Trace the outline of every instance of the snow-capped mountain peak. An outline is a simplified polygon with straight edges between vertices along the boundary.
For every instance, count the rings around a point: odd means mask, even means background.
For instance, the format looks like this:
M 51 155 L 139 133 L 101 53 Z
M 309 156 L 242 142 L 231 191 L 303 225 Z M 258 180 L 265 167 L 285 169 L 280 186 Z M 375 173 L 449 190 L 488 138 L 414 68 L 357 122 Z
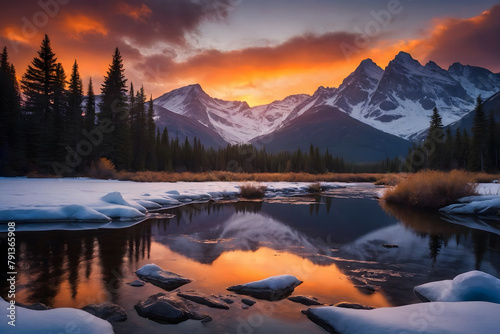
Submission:
M 424 66 L 407 52 L 399 52 L 384 70 L 370 59 L 364 59 L 353 72 L 345 78 L 338 88 L 320 86 L 311 97 L 305 94 L 293 95 L 266 105 L 251 107 L 244 101 L 227 101 L 210 97 L 198 83 L 171 91 L 154 100 L 155 105 L 187 117 L 218 133 L 223 139 L 230 143 L 242 143 L 269 134 L 282 128 L 298 117 L 305 115 L 314 116 L 320 106 L 331 106 L 372 127 L 407 139 L 427 128 L 433 107 L 438 107 L 445 125 L 458 120 L 473 108 L 477 96 L 481 94 L 484 99 L 500 91 L 500 75 L 483 68 L 455 63 L 446 70 L 431 60 Z

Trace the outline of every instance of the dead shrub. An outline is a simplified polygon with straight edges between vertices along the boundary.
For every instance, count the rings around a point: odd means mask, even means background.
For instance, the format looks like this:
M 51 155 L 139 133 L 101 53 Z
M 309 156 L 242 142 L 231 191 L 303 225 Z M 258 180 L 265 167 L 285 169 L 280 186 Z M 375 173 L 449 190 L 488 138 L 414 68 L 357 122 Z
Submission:
M 267 186 L 261 185 L 257 183 L 246 183 L 241 185 L 240 186 L 240 192 L 241 190 L 240 196 L 247 199 L 260 199 L 264 197 Z
M 410 175 L 404 179 L 396 186 L 386 191 L 383 197 L 384 200 L 390 203 L 397 203 L 407 205 L 412 207 L 428 209 L 438 209 L 453 203 L 460 198 L 477 194 L 475 180 L 473 174 L 467 172 L 456 170 L 449 172 L 443 172 L 427 170 Z

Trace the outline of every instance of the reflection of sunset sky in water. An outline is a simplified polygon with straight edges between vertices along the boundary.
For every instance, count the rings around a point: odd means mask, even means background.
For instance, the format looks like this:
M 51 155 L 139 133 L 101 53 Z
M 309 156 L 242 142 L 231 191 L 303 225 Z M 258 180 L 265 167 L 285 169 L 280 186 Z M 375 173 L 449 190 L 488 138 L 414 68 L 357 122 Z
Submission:
M 305 283 L 296 288 L 294 295 L 311 295 L 328 304 L 349 301 L 378 307 L 417 302 L 412 292 L 413 286 L 430 281 L 447 279 L 468 270 L 479 269 L 498 276 L 500 268 L 500 238 L 494 234 L 447 223 L 436 217 L 399 209 L 386 209 L 393 217 L 389 216 L 373 197 L 376 187 L 345 190 L 343 194 L 296 200 L 292 204 L 275 200 L 271 203 L 254 202 L 198 204 L 171 210 L 177 218 L 161 220 L 150 220 L 127 229 L 115 230 L 19 233 L 19 268 L 17 301 L 29 303 L 39 301 L 54 307 L 81 307 L 91 303 L 110 301 L 123 305 L 130 319 L 121 326 L 153 327 L 160 326 L 138 318 L 133 306 L 136 302 L 162 290 L 150 284 L 140 288 L 131 287 L 125 283 L 138 279 L 133 271 L 148 263 L 155 263 L 163 268 L 195 280 L 179 289 L 183 290 L 196 289 L 204 293 L 229 294 L 227 287 L 276 275 L 293 274 Z M 276 307 L 266 318 L 278 328 L 294 323 L 293 332 L 308 330 L 308 321 L 300 312 L 305 306 L 285 300 L 273 303 L 261 301 L 257 304 Z M 236 304 L 228 311 L 202 309 L 222 323 L 220 330 L 244 311 Z M 379 287 L 374 294 L 367 294 L 353 286 L 365 283 Z M 390 250 L 382 247 L 383 243 L 397 243 L 399 248 Z M 196 325 L 189 323 L 175 327 L 179 332 Z M 0 292 L 5 295 L 5 285 Z

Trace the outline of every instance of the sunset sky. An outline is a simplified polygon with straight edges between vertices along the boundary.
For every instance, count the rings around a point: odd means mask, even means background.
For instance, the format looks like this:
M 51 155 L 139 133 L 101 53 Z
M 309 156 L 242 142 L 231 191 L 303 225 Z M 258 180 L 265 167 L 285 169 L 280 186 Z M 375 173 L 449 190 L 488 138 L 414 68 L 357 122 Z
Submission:
M 198 82 L 212 96 L 228 100 L 246 100 L 251 106 L 271 102 L 292 94 L 305 93 L 311 94 L 321 85 L 335 87 L 366 58 L 371 58 L 382 68 L 401 50 L 409 52 L 423 64 L 432 59 L 445 69 L 454 62 L 485 67 L 495 72 L 500 72 L 500 4 L 492 0 L 455 0 L 439 1 L 383 0 L 162 0 L 133 1 L 129 0 L 18 0 L 2 5 L 0 12 L 0 46 L 6 45 L 19 77 L 36 54 L 45 33 L 49 35 L 54 51 L 69 74 L 73 60 L 77 59 L 86 87 L 89 77 L 93 78 L 97 95 L 115 47 L 119 47 L 124 59 L 126 76 L 138 88 L 142 83 L 147 93 L 157 97 L 175 88 Z

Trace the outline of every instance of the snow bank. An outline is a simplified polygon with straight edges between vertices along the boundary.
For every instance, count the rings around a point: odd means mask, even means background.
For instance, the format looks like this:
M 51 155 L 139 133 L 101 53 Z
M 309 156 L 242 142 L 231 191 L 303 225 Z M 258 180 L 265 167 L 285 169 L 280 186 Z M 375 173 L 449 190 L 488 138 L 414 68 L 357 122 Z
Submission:
M 15 307 L 15 327 L 8 324 L 9 319 L 8 317 L 10 304 L 0 297 L 0 306 L 2 317 L 2 321 L 0 321 L 0 333 L 7 333 L 25 334 L 40 333 L 81 333 L 104 334 L 110 334 L 114 333 L 111 324 L 106 321 L 94 316 L 87 312 L 72 308 L 58 308 L 50 310 L 32 310 L 21 307 Z
M 478 185 L 477 189 L 480 196 L 470 196 L 462 198 L 457 201 L 460 203 L 453 204 L 440 209 L 440 212 L 449 215 L 468 215 L 487 216 L 498 217 L 500 213 L 500 184 L 490 183 Z
M 471 196 L 459 200 L 460 203 L 452 204 L 440 209 L 440 212 L 450 215 L 467 215 L 490 216 L 498 216 L 500 212 L 500 196 Z
M 304 312 L 312 321 L 332 332 L 343 334 L 416 334 L 424 333 L 429 334 L 468 334 L 472 333 L 491 334 L 496 334 L 499 330 L 498 314 L 500 314 L 500 304 L 484 302 L 469 302 L 455 303 L 434 302 L 387 308 L 381 308 L 370 310 L 360 310 L 336 307 L 320 307 L 308 310 Z
M 500 304 L 500 280 L 489 274 L 479 271 L 471 271 L 457 276 L 452 280 L 446 280 L 428 283 L 415 287 L 414 291 L 417 296 L 424 301 L 441 301 L 445 302 L 468 301 L 485 301 Z
M 234 198 L 240 194 L 239 182 L 205 182 L 147 183 L 111 180 L 98 180 L 83 178 L 45 179 L 11 178 L 0 178 L 0 221 L 30 222 L 51 221 L 83 221 L 105 223 L 111 220 L 132 220 L 145 218 L 149 210 L 172 207 L 186 203 L 197 202 L 227 198 Z M 305 193 L 310 183 L 302 182 L 279 182 L 275 183 L 262 183 L 268 187 L 268 193 L 274 196 L 281 194 L 286 196 Z M 338 183 L 321 183 L 325 188 L 336 188 L 345 186 Z M 94 228 L 102 228 L 97 223 Z M 67 227 L 71 229 L 77 229 L 72 226 Z M 22 228 L 20 224 L 16 227 Z

